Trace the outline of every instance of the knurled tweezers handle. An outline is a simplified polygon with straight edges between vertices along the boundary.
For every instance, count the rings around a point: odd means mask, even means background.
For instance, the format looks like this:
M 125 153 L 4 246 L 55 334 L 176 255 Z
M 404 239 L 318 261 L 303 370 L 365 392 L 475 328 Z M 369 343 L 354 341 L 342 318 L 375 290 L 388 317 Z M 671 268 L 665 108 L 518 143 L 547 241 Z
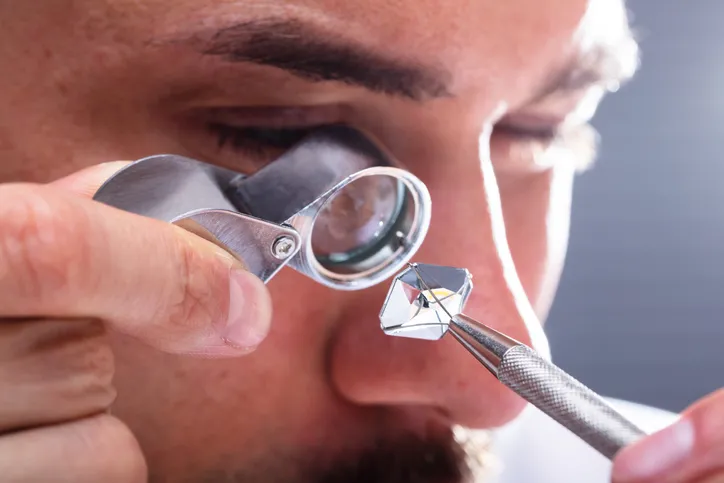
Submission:
M 524 345 L 519 345 L 508 350 L 504 355 L 498 369 L 498 379 L 522 397 L 571 431 L 605 456 L 610 459 L 622 448 L 645 436 L 644 432 L 621 415 L 597 394 L 550 362 L 544 359 L 531 349 Z

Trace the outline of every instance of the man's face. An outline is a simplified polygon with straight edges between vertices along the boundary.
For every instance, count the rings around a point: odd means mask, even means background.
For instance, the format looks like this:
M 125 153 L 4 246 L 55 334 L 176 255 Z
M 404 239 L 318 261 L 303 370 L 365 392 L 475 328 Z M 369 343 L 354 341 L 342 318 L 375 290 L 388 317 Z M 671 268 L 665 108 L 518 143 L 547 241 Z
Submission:
M 407 0 L 389 1 L 297 0 L 91 0 L 23 2 L 0 0 L 0 106 L 0 181 L 23 180 L 47 181 L 99 162 L 165 153 L 183 154 L 251 174 L 315 126 L 343 122 L 367 132 L 428 185 L 434 205 L 430 233 L 415 260 L 469 268 L 476 288 L 465 311 L 523 342 L 535 343 L 537 318 L 546 314 L 564 258 L 572 181 L 577 163 L 588 155 L 590 133 L 584 125 L 606 82 L 627 75 L 633 56 L 620 4 L 608 1 L 562 0 Z M 163 481 L 455 481 L 459 456 L 451 427 L 488 428 L 509 421 L 523 404 L 451 341 L 429 342 L 385 337 L 376 319 L 388 285 L 351 293 L 330 291 L 287 268 L 270 283 L 275 313 L 270 335 L 253 355 L 231 360 L 206 360 L 160 353 L 115 334 L 118 398 L 113 412 L 129 425 L 141 442 L 153 478 Z

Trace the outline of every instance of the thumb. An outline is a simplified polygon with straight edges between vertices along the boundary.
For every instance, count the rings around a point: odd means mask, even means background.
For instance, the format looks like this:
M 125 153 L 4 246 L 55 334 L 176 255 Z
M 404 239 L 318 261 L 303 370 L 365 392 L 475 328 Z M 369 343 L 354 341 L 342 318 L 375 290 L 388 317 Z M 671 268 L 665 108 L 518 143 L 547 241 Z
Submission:
M 89 167 L 49 183 L 51 185 L 69 191 L 87 198 L 92 198 L 100 186 L 118 171 L 132 163 L 128 161 L 113 161 L 92 166 Z
M 724 481 L 724 390 L 720 390 L 697 402 L 686 410 L 678 421 L 664 429 L 645 438 L 622 450 L 615 458 L 613 471 L 613 481 L 617 483 L 686 483 L 697 482 L 716 483 Z
M 218 245 L 183 228 L 113 210 L 99 204 L 79 210 L 85 212 L 85 218 L 92 219 L 94 228 L 108 234 L 95 244 L 87 232 L 83 238 L 86 244 L 91 243 L 95 251 L 108 253 L 98 259 L 105 260 L 101 267 L 91 266 L 86 272 L 90 280 L 94 271 L 117 274 L 108 290 L 114 297 L 98 297 L 103 303 L 94 314 L 109 321 L 117 330 L 142 339 L 163 350 L 176 353 L 190 353 L 212 356 L 232 356 L 251 351 L 266 337 L 271 319 L 271 302 L 269 293 L 262 281 L 246 269 L 244 262 Z M 103 183 L 132 162 L 115 161 L 89 167 L 50 183 L 52 187 L 91 199 Z M 165 288 L 166 292 L 172 291 L 174 303 L 159 312 L 158 290 Z M 176 320 L 179 312 L 188 316 L 182 331 L 176 330 L 157 320 Z M 111 313 L 114 306 L 122 302 L 124 288 L 133 304 L 118 307 L 128 320 Z M 153 322 L 139 314 L 129 317 L 139 307 L 156 307 L 148 312 L 155 316 Z M 75 201 L 66 200 L 77 209 L 86 202 L 72 196 Z M 150 275 L 138 279 L 133 268 Z M 208 320 L 214 320 L 215 331 L 209 331 Z M 114 266 L 114 260 L 122 260 L 123 267 Z M 219 325 L 217 319 L 226 319 L 226 324 Z M 126 281 L 119 273 L 130 274 Z M 103 287 L 95 286 L 94 290 L 103 292 Z M 229 293 L 224 301 L 223 293 Z M 219 340 L 224 342 L 223 346 L 218 345 Z M 86 299 L 87 306 L 93 305 Z

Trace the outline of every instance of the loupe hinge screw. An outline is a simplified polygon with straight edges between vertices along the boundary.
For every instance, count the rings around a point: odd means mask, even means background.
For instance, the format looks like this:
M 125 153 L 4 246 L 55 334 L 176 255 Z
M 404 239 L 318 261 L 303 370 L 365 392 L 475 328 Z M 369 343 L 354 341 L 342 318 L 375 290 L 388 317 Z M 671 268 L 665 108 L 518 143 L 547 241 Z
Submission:
M 286 259 L 293 254 L 296 249 L 296 241 L 292 237 L 285 235 L 279 237 L 273 242 L 272 249 L 272 253 L 275 258 L 282 260 Z

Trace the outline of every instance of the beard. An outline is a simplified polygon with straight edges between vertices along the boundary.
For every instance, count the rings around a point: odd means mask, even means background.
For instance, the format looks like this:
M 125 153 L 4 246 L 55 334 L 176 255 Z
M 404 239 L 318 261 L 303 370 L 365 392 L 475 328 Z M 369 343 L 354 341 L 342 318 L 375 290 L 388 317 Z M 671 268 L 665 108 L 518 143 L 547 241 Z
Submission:
M 328 468 L 317 471 L 317 475 L 310 480 L 315 483 L 466 483 L 471 481 L 470 469 L 466 463 L 465 453 L 460 445 L 450 442 L 423 440 L 415 436 L 404 436 L 392 441 L 379 441 L 354 458 L 347 461 L 339 460 Z
M 472 431 L 456 427 L 447 437 L 440 436 L 424 438 L 413 434 L 405 434 L 378 440 L 361 450 L 337 455 L 333 459 L 321 458 L 314 454 L 306 453 L 304 457 L 278 454 L 274 461 L 235 471 L 213 471 L 200 478 L 193 478 L 187 481 L 197 483 L 400 483 L 484 483 L 486 477 L 496 466 L 495 458 L 491 454 L 489 433 L 484 431 Z M 167 481 L 162 478 L 151 478 L 150 482 Z
M 490 434 L 485 431 L 472 431 L 459 427 L 453 430 L 450 438 L 423 439 L 414 435 L 407 435 L 391 440 L 380 441 L 353 460 L 348 462 L 338 461 L 326 471 L 309 480 L 308 483 L 484 483 L 486 477 L 496 466 L 496 461 L 490 452 Z

